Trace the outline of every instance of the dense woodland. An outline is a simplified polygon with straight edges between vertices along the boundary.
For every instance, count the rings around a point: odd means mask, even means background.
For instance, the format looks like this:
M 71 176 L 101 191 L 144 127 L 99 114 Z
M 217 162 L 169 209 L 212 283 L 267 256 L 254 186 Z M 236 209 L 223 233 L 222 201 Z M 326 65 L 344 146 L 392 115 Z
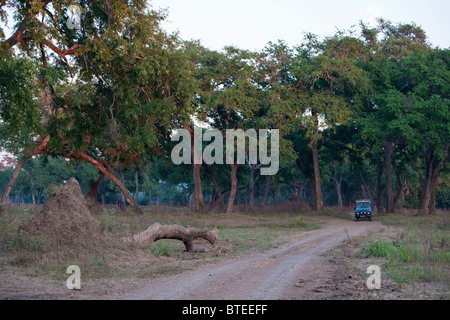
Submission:
M 229 46 L 219 51 L 210 50 L 197 41 L 181 39 L 177 34 L 169 34 L 160 27 L 167 13 L 155 10 L 144 1 L 103 0 L 99 1 L 79 1 L 83 10 L 79 28 L 70 28 L 68 7 L 71 1 L 1 1 L 0 18 L 15 20 L 15 30 L 8 36 L 4 25 L 0 31 L 0 147 L 18 157 L 15 165 L 0 172 L 0 208 L 9 202 L 41 204 L 55 187 L 74 177 L 79 181 L 83 192 L 90 201 L 130 207 L 137 215 L 142 213 L 141 206 L 165 204 L 191 207 L 198 212 L 214 210 L 230 213 L 237 204 L 250 210 L 269 205 L 295 202 L 295 208 L 309 208 L 319 213 L 325 206 L 335 206 L 342 210 L 359 198 L 370 198 L 379 212 L 391 213 L 400 208 L 417 209 L 421 215 L 432 214 L 436 208 L 448 209 L 450 202 L 450 174 L 447 161 L 450 136 L 450 49 L 435 48 L 427 40 L 425 31 L 415 24 L 398 24 L 381 19 L 375 28 L 364 23 L 324 38 L 306 32 L 296 47 L 276 39 L 256 53 Z M 225 129 L 280 129 L 280 171 L 274 176 L 261 175 L 261 165 L 248 164 L 216 165 L 174 165 L 170 157 L 174 144 L 170 138 L 175 129 L 186 129 L 193 134 L 195 124 L 206 128 Z

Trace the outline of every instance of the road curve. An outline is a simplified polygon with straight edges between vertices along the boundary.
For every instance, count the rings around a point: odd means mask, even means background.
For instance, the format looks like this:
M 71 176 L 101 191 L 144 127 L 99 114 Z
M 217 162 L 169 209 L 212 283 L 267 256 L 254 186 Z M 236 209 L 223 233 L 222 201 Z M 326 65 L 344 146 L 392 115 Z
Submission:
M 120 299 L 143 300 L 266 300 L 289 299 L 288 292 L 295 284 L 302 272 L 302 268 L 306 265 L 310 259 L 319 255 L 338 245 L 346 238 L 375 232 L 381 226 L 376 222 L 357 222 L 335 219 L 330 219 L 330 223 L 324 228 L 299 234 L 299 239 L 282 247 L 224 262 L 202 266 L 195 270 L 164 278 L 154 279 L 143 287 L 121 296 Z

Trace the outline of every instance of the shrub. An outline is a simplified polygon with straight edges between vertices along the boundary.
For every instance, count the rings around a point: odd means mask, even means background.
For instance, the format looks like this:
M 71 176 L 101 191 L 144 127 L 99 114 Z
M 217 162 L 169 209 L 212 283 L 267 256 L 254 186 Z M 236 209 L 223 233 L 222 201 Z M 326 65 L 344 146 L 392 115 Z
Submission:
M 398 260 L 404 262 L 411 262 L 411 257 L 410 250 L 403 246 L 396 246 L 392 241 L 388 241 L 377 239 L 373 240 L 370 240 L 368 245 L 366 245 L 364 249 L 366 250 L 366 256 L 382 258 L 386 258 L 390 260 Z
M 157 242 L 156 242 L 152 249 L 153 255 L 158 258 L 162 256 L 166 256 L 169 257 L 171 256 L 172 248 L 170 244 L 171 243 L 159 241 Z
M 7 251 L 25 250 L 33 252 L 46 252 L 46 239 L 45 235 L 41 234 L 37 235 L 29 235 L 23 232 L 19 231 L 13 234 L 12 234 L 8 242 L 4 246 Z

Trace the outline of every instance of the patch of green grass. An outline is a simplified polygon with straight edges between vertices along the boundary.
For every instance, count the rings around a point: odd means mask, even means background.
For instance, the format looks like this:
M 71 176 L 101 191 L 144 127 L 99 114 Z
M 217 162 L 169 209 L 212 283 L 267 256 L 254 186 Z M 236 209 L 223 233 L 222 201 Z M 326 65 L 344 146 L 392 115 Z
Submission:
M 41 234 L 35 235 L 29 235 L 23 232 L 19 231 L 10 235 L 9 239 L 4 246 L 5 251 L 11 251 L 26 250 L 32 252 L 42 253 L 46 251 L 46 239 L 45 235 Z
M 317 230 L 322 229 L 322 225 L 319 223 L 315 223 L 312 227 L 313 230 Z
M 172 247 L 170 243 L 163 241 L 159 241 L 155 243 L 155 244 L 152 248 L 152 252 L 154 256 L 158 258 L 162 256 L 170 257 L 172 254 Z
M 381 234 L 374 238 L 370 238 L 367 244 L 363 245 L 361 255 L 362 258 L 382 258 L 384 262 L 382 266 L 386 273 L 396 282 L 409 284 L 417 281 L 426 282 L 431 282 L 450 281 L 450 275 L 445 267 L 450 263 L 450 253 L 449 249 L 450 235 L 445 226 L 448 218 L 436 217 L 418 217 L 410 216 L 392 215 L 389 220 L 386 216 L 383 219 L 383 224 L 401 226 L 401 228 L 395 228 L 394 236 L 391 235 L 389 239 L 382 238 Z
M 35 211 L 33 208 L 23 207 L 21 208 L 15 207 L 4 211 L 0 216 L 0 248 L 8 252 L 17 252 L 22 250 L 34 253 L 43 253 L 46 249 L 46 239 L 44 234 L 30 235 L 20 229 L 24 226 L 33 218 Z
M 406 247 L 402 246 L 396 246 L 392 241 L 388 241 L 377 239 L 371 239 L 368 244 L 364 246 L 365 253 L 367 257 L 371 257 L 386 258 L 391 261 L 411 262 L 411 252 Z

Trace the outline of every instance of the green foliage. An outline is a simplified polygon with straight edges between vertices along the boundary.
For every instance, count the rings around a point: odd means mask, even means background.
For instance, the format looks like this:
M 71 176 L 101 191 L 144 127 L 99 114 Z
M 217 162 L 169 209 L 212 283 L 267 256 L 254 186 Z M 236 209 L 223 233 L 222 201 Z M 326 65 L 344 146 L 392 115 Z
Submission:
M 1 51 L 7 58 L 1 61 L 0 70 L 1 85 L 0 89 L 2 128 L 2 142 L 9 142 L 18 137 L 29 142 L 39 136 L 50 134 L 47 152 L 54 155 L 66 155 L 76 152 L 92 153 L 110 167 L 129 166 L 133 163 L 145 160 L 168 138 L 172 128 L 190 116 L 195 86 L 192 76 L 195 66 L 185 55 L 182 41 L 174 34 L 168 34 L 161 29 L 160 24 L 166 14 L 149 9 L 145 1 L 118 1 L 80 3 L 83 13 L 82 32 L 67 27 L 69 1 L 33 2 L 14 6 L 13 18 L 27 26 L 27 38 L 19 43 L 17 50 L 25 58 L 14 58 L 14 50 L 5 50 L 10 42 L 3 42 Z M 31 23 L 37 14 L 42 14 L 42 7 L 51 6 L 38 24 Z M 60 52 L 69 47 L 71 59 L 66 58 L 66 53 Z M 66 63 L 54 58 L 53 54 L 59 55 Z M 34 61 L 36 56 L 39 60 L 40 70 Z M 177 114 L 177 122 L 172 118 Z M 2 13 L 5 4 L 1 4 Z
M 398 260 L 402 262 L 410 262 L 411 258 L 410 253 L 403 247 L 394 245 L 392 241 L 386 241 L 378 239 L 373 239 L 369 241 L 369 244 L 364 247 L 367 256 L 377 257 L 382 258 L 387 258 L 391 260 Z
M 450 207 L 450 188 L 449 188 L 446 186 L 445 186 L 441 189 L 436 190 L 436 206 L 439 208 L 448 210 Z
M 172 247 L 169 242 L 159 241 L 157 242 L 156 242 L 152 249 L 153 255 L 158 258 L 162 256 L 170 257 L 172 253 Z
M 27 251 L 42 253 L 46 251 L 46 245 L 47 247 L 46 239 L 45 235 L 41 235 L 31 236 L 23 232 L 19 231 L 12 235 L 8 242 L 4 245 L 4 249 L 7 251 L 28 250 Z
M 11 18 L 16 22 L 17 31 L 26 25 L 26 37 L 9 49 L 1 28 L 0 72 L 0 144 L 17 155 L 26 153 L 47 135 L 51 137 L 44 156 L 75 156 L 79 151 L 88 154 L 112 171 L 123 172 L 127 190 L 135 190 L 134 174 L 138 171 L 139 200 L 145 201 L 149 191 L 158 202 L 184 204 L 193 186 L 191 166 L 174 166 L 169 161 L 172 129 L 192 127 L 194 118 L 220 130 L 242 128 L 280 129 L 280 174 L 267 180 L 256 178 L 254 191 L 257 198 L 262 199 L 267 184 L 285 199 L 300 191 L 305 202 L 312 198 L 311 179 L 320 172 L 325 202 L 335 205 L 337 197 L 336 184 L 339 180 L 344 203 L 352 202 L 363 186 L 374 194 L 375 189 L 387 189 L 385 185 L 377 185 L 376 155 L 383 161 L 383 145 L 393 143 L 394 171 L 389 179 L 400 189 L 406 182 L 416 195 L 424 178 L 427 150 L 440 160 L 447 159 L 450 134 L 449 98 L 450 64 L 449 49 L 430 49 L 424 30 L 414 24 L 397 24 L 381 19 L 375 29 L 360 23 L 360 31 L 339 31 L 322 39 L 313 34 L 306 34 L 301 44 L 291 47 L 282 41 L 270 42 L 261 52 L 253 52 L 229 46 L 219 52 L 207 49 L 198 41 L 184 41 L 175 34 L 169 34 L 160 27 L 168 12 L 152 10 L 145 1 L 124 1 L 120 0 L 80 2 L 83 12 L 80 30 L 67 28 L 69 1 L 13 2 Z M 99 175 L 92 166 L 71 162 L 68 168 L 63 160 L 33 161 L 26 164 L 18 179 L 13 194 L 34 195 L 43 200 L 50 190 L 47 186 L 60 184 L 72 176 L 76 176 L 85 194 Z M 221 190 L 229 189 L 229 167 L 210 166 Z M 118 189 L 107 180 L 100 187 L 102 198 L 111 203 L 118 201 Z M 237 174 L 244 198 L 248 196 L 244 187 L 250 183 L 249 171 L 241 169 Z M 441 178 L 436 194 L 438 206 L 445 207 L 448 202 Z M 203 192 L 209 196 L 214 189 L 209 174 L 202 170 Z M 8 3 L 0 5 L 1 20 L 6 19 Z M 7 173 L 0 173 L 0 187 L 6 187 Z M 413 196 L 406 198 L 405 207 L 416 207 Z M 47 8 L 53 14 L 42 14 Z
M 31 137 L 35 134 L 40 131 L 40 121 L 41 117 L 40 110 L 37 100 L 39 98 L 38 89 L 38 76 L 37 65 L 34 61 L 24 58 L 2 58 L 0 55 L 0 119 L 2 119 L 0 126 L 0 146 L 11 150 L 15 148 L 22 147 L 29 145 Z
M 409 209 L 416 209 L 418 208 L 419 200 L 417 195 L 411 193 L 405 196 L 405 200 L 403 204 L 403 207 Z
M 25 232 L 22 228 L 25 225 L 30 221 L 35 213 L 33 210 L 25 209 L 20 210 L 15 208 L 7 210 L 0 215 L 0 248 L 6 251 L 11 252 L 28 251 L 38 253 L 44 253 L 47 248 L 46 238 L 44 234 L 31 235 Z

